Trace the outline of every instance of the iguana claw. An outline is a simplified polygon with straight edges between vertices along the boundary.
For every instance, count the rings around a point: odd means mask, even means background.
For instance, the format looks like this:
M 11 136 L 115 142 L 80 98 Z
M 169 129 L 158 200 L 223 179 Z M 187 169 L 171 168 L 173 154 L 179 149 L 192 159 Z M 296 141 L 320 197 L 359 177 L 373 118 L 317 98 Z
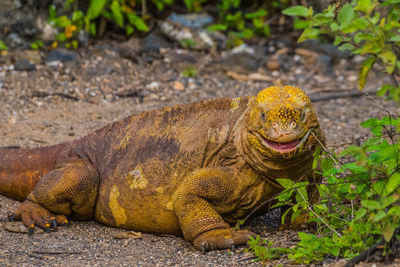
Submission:
M 8 221 L 16 221 L 16 219 L 15 219 L 13 214 L 9 214 L 7 217 Z
M 51 220 L 51 228 L 55 230 L 57 229 L 57 221 L 55 217 L 52 217 Z
M 29 226 L 28 229 L 28 235 L 31 236 L 34 234 L 34 226 L 35 228 L 34 224 L 33 224 Z
M 205 255 L 206 253 L 206 245 L 204 244 L 202 244 L 201 247 L 202 254 Z

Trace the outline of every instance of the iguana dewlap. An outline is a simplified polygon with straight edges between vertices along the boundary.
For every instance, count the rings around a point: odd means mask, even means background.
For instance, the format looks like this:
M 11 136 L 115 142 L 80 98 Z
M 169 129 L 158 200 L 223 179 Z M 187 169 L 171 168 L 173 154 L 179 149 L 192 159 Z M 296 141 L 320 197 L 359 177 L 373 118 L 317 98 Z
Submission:
M 278 85 L 263 90 L 255 97 L 227 98 L 205 101 L 144 112 L 106 126 L 76 141 L 35 149 L 0 149 L 0 194 L 23 201 L 21 205 L 13 214 L 14 219 L 21 219 L 32 232 L 35 225 L 44 228 L 54 227 L 67 223 L 67 217 L 78 220 L 95 220 L 104 224 L 138 231 L 182 235 L 198 249 L 208 250 L 229 248 L 233 245 L 245 244 L 252 233 L 245 230 L 233 230 L 229 225 L 245 217 L 255 208 L 282 190 L 275 178 L 289 178 L 295 181 L 307 181 L 314 182 L 319 179 L 312 170 L 312 153 L 323 139 L 316 114 L 308 98 L 302 90 L 295 87 Z

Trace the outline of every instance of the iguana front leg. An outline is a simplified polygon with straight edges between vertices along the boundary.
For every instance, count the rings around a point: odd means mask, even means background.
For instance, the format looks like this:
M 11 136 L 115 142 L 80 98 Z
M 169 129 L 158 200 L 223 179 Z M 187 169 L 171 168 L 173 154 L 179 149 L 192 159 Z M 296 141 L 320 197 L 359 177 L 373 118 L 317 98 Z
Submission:
M 77 158 L 69 161 L 42 177 L 34 189 L 27 198 L 13 214 L 13 219 L 21 219 L 25 225 L 29 228 L 29 233 L 33 233 L 33 229 L 35 225 L 48 230 L 51 226 L 64 225 L 67 221 L 66 217 L 71 215 L 74 219 L 83 220 L 88 220 L 92 219 L 94 211 L 94 206 L 97 195 L 99 182 L 98 175 L 94 168 L 91 164 L 84 160 Z
M 238 179 L 228 168 L 204 168 L 191 173 L 184 181 L 178 189 L 173 198 L 173 205 L 175 213 L 178 218 L 185 239 L 192 243 L 196 248 L 204 252 L 209 250 L 233 248 L 237 245 L 246 244 L 250 237 L 255 235 L 251 232 L 246 230 L 235 230 L 231 228 L 229 224 L 224 221 L 222 215 L 232 213 L 239 204 Z

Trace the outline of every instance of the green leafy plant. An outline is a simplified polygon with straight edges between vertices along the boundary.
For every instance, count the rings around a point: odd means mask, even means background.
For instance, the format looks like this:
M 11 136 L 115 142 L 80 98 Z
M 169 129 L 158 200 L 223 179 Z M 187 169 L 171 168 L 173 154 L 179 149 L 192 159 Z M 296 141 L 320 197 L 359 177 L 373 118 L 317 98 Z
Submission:
M 81 10 L 77 10 L 73 11 L 72 15 L 69 17 L 66 15 L 57 16 L 57 11 L 54 5 L 49 6 L 49 16 L 48 20 L 50 24 L 57 28 L 62 30 L 57 34 L 56 39 L 53 43 L 52 47 L 57 47 L 61 44 L 64 44 L 66 48 L 72 48 L 77 49 L 79 44 L 77 39 L 79 32 L 83 31 L 84 23 L 84 19 L 83 21 L 84 16 Z M 68 13 L 71 7 L 74 0 L 68 0 L 64 8 L 63 13 Z
M 285 249 L 281 248 L 273 248 L 272 246 L 273 242 L 272 241 L 268 242 L 265 240 L 260 238 L 260 236 L 255 237 L 257 238 L 250 237 L 250 239 L 248 243 L 249 247 L 245 250 L 252 253 L 256 256 L 255 261 L 261 261 L 263 265 L 265 264 L 268 259 L 276 259 L 281 253 L 285 251 Z
M 212 32 L 217 31 L 228 31 L 229 45 L 234 46 L 242 44 L 244 39 L 249 39 L 255 36 L 256 34 L 264 36 L 269 36 L 270 32 L 270 28 L 267 19 L 268 12 L 266 8 L 260 7 L 256 10 L 251 12 L 240 10 L 241 0 L 222 0 L 218 6 L 219 14 L 219 23 L 209 26 L 208 30 Z
M 136 30 L 143 32 L 147 32 L 149 29 L 143 18 L 134 11 L 135 1 L 115 0 L 91 0 L 88 8 L 86 14 L 75 6 L 76 0 L 67 0 L 62 10 L 56 10 L 55 6 L 51 5 L 49 9 L 49 23 L 62 30 L 56 37 L 56 41 L 53 45 L 53 48 L 63 43 L 68 48 L 78 48 L 78 35 L 83 31 L 90 32 L 93 36 L 97 36 L 99 33 L 99 28 L 102 34 L 103 33 L 107 20 L 120 28 L 125 30 L 126 35 L 130 35 Z M 165 4 L 172 3 L 174 0 L 165 0 L 163 1 L 152 1 L 161 9 Z
M 297 263 L 319 262 L 329 257 L 351 258 L 374 245 L 382 244 L 387 255 L 391 252 L 390 241 L 400 237 L 395 235 L 395 230 L 400 228 L 400 145 L 398 137 L 400 130 L 400 118 L 387 111 L 388 116 L 381 118 L 371 118 L 362 123 L 363 127 L 370 129 L 371 136 L 360 145 L 348 146 L 339 156 L 323 147 L 314 154 L 314 168 L 324 176 L 324 182 L 316 185 L 320 196 L 319 203 L 310 203 L 306 196 L 306 183 L 296 183 L 282 178 L 277 181 L 284 187 L 284 191 L 276 198 L 278 202 L 276 206 L 289 206 L 283 216 L 282 223 L 287 215 L 291 213 L 291 220 L 304 213 L 308 213 L 309 221 L 318 223 L 318 231 L 314 234 L 298 232 L 300 242 L 284 251 L 288 258 Z M 308 39 L 317 38 L 326 33 L 335 38 L 334 44 L 338 45 L 341 50 L 348 50 L 352 53 L 367 56 L 360 69 L 358 83 L 360 88 L 364 87 L 370 70 L 374 64 L 379 64 L 391 78 L 392 84 L 383 86 L 377 95 L 389 94 L 389 98 L 399 102 L 399 87 L 396 79 L 399 75 L 398 42 L 400 7 L 400 1 L 394 0 L 384 1 L 360 0 L 342 5 L 330 6 L 321 13 L 315 14 L 312 8 L 296 6 L 285 9 L 283 13 L 290 16 L 296 16 L 294 27 L 304 29 L 299 39 L 300 42 Z M 251 246 L 260 246 L 264 244 L 253 242 Z M 340 162 L 343 158 L 347 163 Z
M 44 48 L 44 42 L 40 40 L 35 40 L 35 41 L 31 43 L 31 47 L 32 49 L 37 50 L 43 48 Z
M 125 29 L 126 35 L 131 35 L 136 29 L 143 32 L 147 32 L 149 29 L 142 17 L 138 16 L 134 10 L 135 1 L 115 0 L 91 0 L 87 13 L 85 17 L 86 30 L 90 30 L 91 34 L 95 36 L 97 32 L 97 27 L 93 20 L 101 17 L 115 24 L 119 27 Z M 167 1 L 157 1 L 160 5 Z
M 188 10 L 188 11 L 193 12 L 198 12 L 202 10 L 202 4 L 203 4 L 208 1 L 206 0 L 184 0 L 184 2 Z
M 382 86 L 378 93 L 379 97 L 388 94 L 389 98 L 399 102 L 400 100 L 400 88 L 395 78 L 400 76 L 400 61 L 398 60 L 400 39 L 400 2 L 396 0 L 379 1 L 375 0 L 360 0 L 342 5 L 330 6 L 321 13 L 315 14 L 312 8 L 308 8 L 301 6 L 294 6 L 283 10 L 283 13 L 290 16 L 296 16 L 295 27 L 304 30 L 299 38 L 299 42 L 309 39 L 317 38 L 323 34 L 327 34 L 335 38 L 334 44 L 339 46 L 339 50 L 347 50 L 354 54 L 366 55 L 359 72 L 358 85 L 361 90 L 365 85 L 368 74 L 374 64 L 379 64 L 385 68 L 385 72 L 391 76 L 393 83 Z
M 182 76 L 189 78 L 193 77 L 197 75 L 197 71 L 194 67 L 190 66 L 188 67 L 183 71 L 182 70 L 182 74 L 181 72 Z
M 9 49 L 8 48 L 5 43 L 1 40 L 0 41 L 0 51 L 5 50 Z

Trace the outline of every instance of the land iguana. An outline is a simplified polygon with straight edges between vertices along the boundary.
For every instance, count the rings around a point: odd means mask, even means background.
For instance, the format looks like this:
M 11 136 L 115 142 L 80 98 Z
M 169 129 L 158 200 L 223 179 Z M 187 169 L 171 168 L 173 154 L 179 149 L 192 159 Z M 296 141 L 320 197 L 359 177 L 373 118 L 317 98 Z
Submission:
M 35 226 L 48 229 L 69 223 L 67 217 L 74 220 L 94 220 L 111 226 L 145 232 L 181 235 L 198 249 L 204 251 L 229 248 L 246 243 L 253 233 L 246 230 L 234 230 L 230 225 L 247 216 L 256 207 L 270 199 L 283 189 L 275 178 L 287 178 L 297 181 L 318 182 L 320 178 L 312 171 L 313 150 L 325 141 L 315 111 L 309 99 L 300 88 L 278 85 L 263 90 L 254 97 L 225 98 L 210 100 L 143 112 L 113 123 L 77 140 L 46 147 L 31 149 L 0 149 L 0 194 L 23 202 L 13 213 L 11 218 L 22 221 L 32 235 Z M 264 213 L 269 207 L 266 203 L 261 209 Z

